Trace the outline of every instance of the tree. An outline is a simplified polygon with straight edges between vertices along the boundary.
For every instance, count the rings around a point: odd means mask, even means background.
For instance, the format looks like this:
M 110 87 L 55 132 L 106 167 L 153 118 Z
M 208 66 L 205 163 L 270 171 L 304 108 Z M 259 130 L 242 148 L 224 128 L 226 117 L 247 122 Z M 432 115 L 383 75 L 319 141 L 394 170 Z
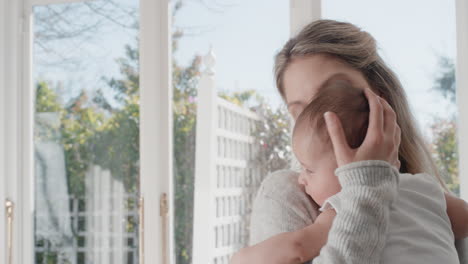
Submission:
M 431 126 L 431 130 L 433 135 L 433 140 L 430 146 L 434 157 L 444 180 L 450 190 L 459 196 L 460 192 L 460 185 L 458 175 L 458 151 L 456 114 L 447 119 L 439 118 L 435 119 Z M 433 89 L 439 92 L 444 97 L 455 103 L 456 98 L 455 73 L 455 69 L 453 61 L 451 59 L 444 57 L 439 57 L 439 63 L 440 73 L 436 77 Z
M 434 89 L 442 94 L 445 98 L 450 99 L 454 104 L 456 101 L 456 91 L 455 70 L 455 66 L 453 62 L 450 58 L 441 56 L 438 63 L 440 71 L 438 75 L 435 79 Z
M 101 89 L 92 94 L 84 92 L 64 102 L 51 82 L 37 82 L 36 112 L 59 112 L 61 117 L 60 140 L 65 150 L 67 175 L 70 194 L 81 198 L 85 193 L 85 177 L 90 165 L 97 165 L 110 170 L 113 177 L 123 182 L 127 192 L 132 195 L 138 192 L 139 181 L 135 181 L 139 171 L 139 60 L 138 39 L 135 43 L 127 45 L 125 56 L 117 60 L 121 75 L 120 77 L 103 78 L 107 87 L 112 91 Z M 193 205 L 194 187 L 197 89 L 201 60 L 200 56 L 194 56 L 190 64 L 183 67 L 173 58 L 172 71 L 173 104 L 174 188 L 174 218 L 175 254 L 177 264 L 187 264 L 192 262 Z M 45 55 L 42 63 L 53 66 L 62 65 L 73 60 L 60 49 L 45 49 L 54 46 L 53 41 L 62 38 L 78 38 L 78 41 L 86 41 L 102 24 L 103 20 L 114 21 L 113 0 L 105 0 L 101 6 L 86 5 L 73 10 L 73 6 L 49 9 L 40 18 L 43 25 L 36 36 Z M 259 162 L 265 165 L 265 172 L 287 167 L 290 152 L 288 131 L 289 125 L 286 109 L 273 109 L 269 107 L 266 100 L 261 98 L 253 91 L 245 91 L 221 96 L 247 108 L 247 101 L 252 103 L 251 109 L 264 117 L 266 123 L 258 122 L 255 134 L 259 143 Z M 100 13 L 99 19 L 87 21 L 81 18 L 76 21 L 70 21 L 63 17 L 74 17 L 82 12 Z M 183 29 L 173 29 L 172 36 L 173 53 L 177 53 L 179 40 L 185 35 Z M 183 0 L 174 2 L 173 20 L 183 4 Z M 129 230 L 135 228 L 136 223 L 130 223 Z M 129 203 L 128 208 L 136 205 Z
M 226 92 L 220 92 L 219 96 L 239 106 L 248 108 L 252 111 L 257 113 L 261 117 L 261 121 L 256 123 L 255 129 L 252 134 L 258 147 L 255 162 L 262 165 L 263 170 L 261 174 L 265 176 L 269 173 L 278 170 L 288 168 L 291 162 L 291 158 L 293 154 L 290 145 L 290 136 L 291 120 L 287 110 L 283 105 L 273 109 L 269 104 L 268 100 L 259 94 L 254 90 L 247 90 L 243 91 L 230 93 Z
M 120 1 L 116 0 L 101 0 L 97 1 L 87 1 L 79 3 L 46 5 L 35 7 L 34 12 L 34 33 L 35 55 L 36 62 L 49 67 L 58 67 L 62 68 L 66 67 L 72 70 L 82 66 L 82 54 L 90 48 L 99 48 L 99 38 L 96 37 L 110 25 L 115 25 L 123 30 L 129 30 L 133 31 L 138 29 L 137 9 L 135 5 L 131 4 L 127 6 Z
M 200 57 L 194 57 L 191 64 L 186 68 L 179 66 L 174 60 L 173 65 L 173 121 L 174 171 L 174 203 L 175 225 L 174 233 L 176 244 L 175 255 L 177 264 L 191 263 L 192 253 L 193 213 L 194 185 L 195 159 L 196 117 L 196 106 L 197 87 L 200 64 Z

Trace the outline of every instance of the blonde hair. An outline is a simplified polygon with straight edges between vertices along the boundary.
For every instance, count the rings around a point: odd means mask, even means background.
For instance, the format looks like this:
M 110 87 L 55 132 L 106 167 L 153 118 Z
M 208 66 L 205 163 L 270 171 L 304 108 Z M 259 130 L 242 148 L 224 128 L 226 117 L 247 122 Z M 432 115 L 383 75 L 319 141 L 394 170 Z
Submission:
M 350 66 L 363 74 L 373 91 L 385 99 L 396 112 L 398 125 L 401 129 L 401 142 L 399 150 L 399 156 L 402 173 L 427 173 L 437 178 L 443 188 L 447 190 L 426 143 L 416 125 L 416 121 L 411 113 L 407 98 L 402 86 L 396 75 L 384 62 L 378 54 L 375 39 L 368 33 L 362 30 L 353 24 L 331 20 L 318 20 L 309 24 L 294 37 L 290 39 L 278 53 L 275 58 L 274 73 L 277 87 L 282 97 L 286 100 L 283 82 L 284 72 L 294 58 L 317 54 L 326 54 L 331 55 L 345 62 Z

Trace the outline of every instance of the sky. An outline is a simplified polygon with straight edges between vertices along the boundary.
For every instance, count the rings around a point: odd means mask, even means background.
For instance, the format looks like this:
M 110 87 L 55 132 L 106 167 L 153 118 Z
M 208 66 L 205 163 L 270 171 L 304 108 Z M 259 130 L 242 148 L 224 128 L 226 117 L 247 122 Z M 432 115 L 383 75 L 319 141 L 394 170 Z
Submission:
M 205 55 L 211 45 L 217 58 L 216 71 L 216 82 L 218 90 L 227 91 L 235 91 L 254 89 L 269 100 L 273 106 L 281 105 L 282 101 L 275 87 L 273 72 L 273 58 L 289 38 L 289 0 L 186 0 L 181 10 L 177 14 L 172 27 L 183 29 L 185 33 L 174 56 L 178 63 L 186 66 L 196 54 Z M 382 57 L 397 74 L 407 93 L 414 113 L 426 133 L 435 116 L 448 117 L 455 109 L 452 104 L 444 99 L 432 89 L 438 70 L 437 59 L 440 55 L 455 59 L 455 0 L 380 0 L 322 0 L 322 17 L 350 22 L 369 32 L 376 40 Z M 81 69 L 68 70 L 61 67 L 35 66 L 35 74 L 38 79 L 64 80 L 65 86 L 74 91 L 70 93 L 76 95 L 82 89 L 95 90 L 99 88 L 107 89 L 103 76 L 111 77 L 120 75 L 116 58 L 123 57 L 125 44 L 134 44 L 138 32 L 120 29 L 112 24 L 104 27 L 91 41 L 82 41 L 77 44 L 72 41 L 60 40 L 53 44 L 62 47 L 71 46 L 70 51 L 83 62 Z M 116 0 L 123 6 L 136 6 L 138 2 L 134 0 Z M 83 5 L 81 2 L 73 5 Z
M 35 39 L 33 49 L 33 66 L 34 80 L 39 81 L 46 80 L 54 86 L 59 86 L 58 91 L 65 102 L 77 96 L 84 90 L 90 95 L 99 89 L 103 90 L 111 104 L 116 106 L 117 104 L 113 97 L 114 92 L 110 89 L 107 80 L 111 78 L 122 78 L 118 59 L 126 58 L 125 45 L 136 47 L 139 31 L 130 27 L 136 19 L 126 11 L 134 9 L 138 10 L 138 0 L 115 0 L 117 5 L 112 5 L 105 1 L 98 1 L 82 3 L 84 2 L 47 5 L 48 6 L 38 6 L 33 8 L 34 20 L 33 26 Z M 57 34 L 51 28 L 58 31 L 71 32 L 77 31 L 82 28 L 87 28 L 73 38 L 53 38 L 47 41 L 47 36 Z M 101 8 L 103 13 L 114 20 L 106 19 L 95 12 L 90 12 L 86 4 Z M 54 13 L 61 13 L 60 18 L 66 20 L 65 22 L 55 18 Z M 40 36 L 46 36 L 41 42 Z M 40 20 L 41 16 L 48 20 Z M 46 52 L 42 46 L 47 47 Z M 126 25 L 125 29 L 120 24 Z M 119 24 L 112 21 L 116 20 Z
M 432 89 L 438 70 L 438 56 L 445 56 L 454 59 L 456 55 L 455 2 L 451 0 L 414 0 L 410 1 L 400 0 L 385 1 L 363 0 L 322 0 L 322 17 L 353 23 L 371 34 L 377 41 L 380 53 L 383 58 L 396 73 L 402 83 L 409 98 L 411 107 L 426 135 L 429 125 L 435 116 L 446 117 L 455 110 L 453 105 Z M 187 1 L 178 14 L 172 26 L 183 28 L 187 34 L 180 42 L 180 46 L 175 55 L 175 59 L 182 64 L 188 64 L 195 54 L 206 55 L 211 44 L 217 59 L 216 70 L 217 89 L 232 91 L 248 89 L 255 89 L 270 100 L 274 106 L 281 104 L 281 100 L 276 90 L 272 71 L 274 55 L 289 38 L 289 0 L 259 0 L 251 1 L 243 0 L 211 1 Z

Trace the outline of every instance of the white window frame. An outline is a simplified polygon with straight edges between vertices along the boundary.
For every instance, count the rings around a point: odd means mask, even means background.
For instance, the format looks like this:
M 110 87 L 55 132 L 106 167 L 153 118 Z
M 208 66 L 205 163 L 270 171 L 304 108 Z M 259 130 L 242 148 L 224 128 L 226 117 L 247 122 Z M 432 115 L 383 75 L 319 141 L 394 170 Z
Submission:
M 34 263 L 33 216 L 34 205 L 33 188 L 34 173 L 33 142 L 33 99 L 34 93 L 32 83 L 32 7 L 38 5 L 90 1 L 82 0 L 0 0 L 0 74 L 0 164 L 0 198 L 3 205 L 7 198 L 15 202 L 13 264 Z M 166 264 L 161 256 L 167 255 L 169 260 L 173 260 L 173 237 L 166 234 L 167 241 L 163 241 L 159 206 L 161 194 L 166 193 L 171 205 L 173 196 L 171 191 L 172 167 L 172 108 L 170 24 L 169 0 L 140 0 L 141 13 L 140 50 L 141 119 L 140 136 L 140 190 L 144 201 L 144 258 L 141 263 Z M 7 263 L 5 209 L 4 205 L 0 212 L 0 263 Z M 168 222 L 172 223 L 172 210 L 169 210 Z M 160 250 L 165 249 L 165 254 Z M 173 227 L 169 224 L 169 230 Z
M 22 50 L 21 45 L 22 25 L 21 21 L 22 13 L 22 2 L 18 1 L 0 0 L 1 4 L 0 15 L 0 19 L 3 19 L 0 31 L 1 32 L 0 45 L 2 55 L 0 63 L 1 74 L 2 78 L 1 83 L 2 106 L 1 116 L 2 122 L 0 126 L 3 144 L 0 148 L 3 165 L 1 169 L 0 180 L 0 184 L 4 186 L 0 195 L 2 207 L 0 211 L 1 218 L 0 222 L 2 231 L 0 239 L 0 255 L 2 263 L 7 263 L 7 234 L 5 217 L 5 203 L 6 199 L 12 200 L 15 204 L 13 231 L 14 236 L 13 245 L 13 263 L 21 263 L 24 259 L 20 253 L 23 230 L 21 221 L 23 218 L 21 215 L 22 208 L 17 205 L 21 203 L 20 187 L 21 183 L 20 177 L 24 170 L 20 165 L 19 161 L 25 158 L 21 154 L 21 130 L 19 121 L 22 117 L 19 107 L 20 89 L 21 78 L 19 69 L 21 69 L 21 54 Z
M 455 8 L 456 12 L 457 51 L 456 64 L 456 77 L 458 116 L 458 131 L 459 169 L 460 191 L 460 196 L 466 201 L 468 201 L 468 119 L 468 2 L 465 0 L 456 0 L 456 4 Z
M 5 52 L 6 38 L 6 28 L 5 24 L 6 20 L 5 14 L 6 6 L 5 0 L 0 0 L 0 58 L 4 58 L 0 62 L 0 200 L 2 208 L 0 208 L 0 234 L 6 234 L 6 228 L 4 204 L 7 197 L 6 190 L 6 165 L 6 128 L 6 96 L 5 89 L 6 85 L 5 76 L 6 70 L 5 66 L 6 56 Z M 0 238 L 0 262 L 6 263 L 6 246 L 5 235 Z
M 312 21 L 317 20 L 321 18 L 321 13 L 322 0 L 290 0 L 290 36 L 294 36 L 296 34 L 306 25 Z
M 28 219 L 24 217 L 31 212 L 33 203 L 31 188 L 22 184 L 25 176 L 32 175 L 33 156 L 29 153 L 32 146 L 32 111 L 24 111 L 32 108 L 32 89 L 23 89 L 31 85 L 31 49 L 31 36 L 22 32 L 30 28 L 31 17 L 24 14 L 33 5 L 83 1 L 89 0 L 0 0 L 0 77 L 0 201 L 4 204 L 5 199 L 10 198 L 16 203 L 14 230 L 14 254 L 13 263 L 32 263 L 33 256 L 32 231 L 32 216 Z M 161 223 L 159 212 L 159 203 L 162 193 L 168 193 L 169 204 L 172 205 L 172 143 L 171 78 L 170 12 L 168 0 L 141 0 L 141 25 L 140 48 L 142 56 L 140 60 L 141 70 L 141 151 L 141 192 L 145 199 L 145 232 L 144 241 L 145 263 L 165 264 L 160 251 L 163 247 Z M 461 102 L 468 102 L 468 3 L 463 0 L 456 0 L 457 28 L 457 66 L 456 71 L 459 118 L 458 129 L 461 197 L 468 200 L 468 163 L 461 162 L 468 160 L 468 139 L 461 135 L 468 135 L 468 105 Z M 308 21 L 321 18 L 321 0 L 290 0 L 290 11 L 291 35 L 295 33 Z M 165 247 L 170 263 L 174 263 L 172 232 L 172 207 L 169 212 L 169 245 Z M 6 239 L 5 235 L 0 235 L 0 262 L 7 263 Z M 5 211 L 3 207 L 0 211 L 0 234 L 6 234 Z M 29 125 L 24 126 L 25 123 L 18 120 L 29 120 Z
M 145 201 L 145 225 L 144 247 L 145 263 L 151 263 L 162 264 L 175 263 L 173 255 L 174 249 L 174 243 L 172 234 L 173 226 L 173 217 L 172 164 L 173 155 L 172 138 L 172 72 L 171 27 L 170 22 L 172 13 L 170 9 L 169 0 L 140 0 L 141 17 L 140 28 L 141 32 L 140 43 L 140 87 L 141 97 L 140 120 L 141 184 L 140 189 Z M 162 194 L 167 194 L 169 206 L 168 227 L 163 233 L 159 206 Z

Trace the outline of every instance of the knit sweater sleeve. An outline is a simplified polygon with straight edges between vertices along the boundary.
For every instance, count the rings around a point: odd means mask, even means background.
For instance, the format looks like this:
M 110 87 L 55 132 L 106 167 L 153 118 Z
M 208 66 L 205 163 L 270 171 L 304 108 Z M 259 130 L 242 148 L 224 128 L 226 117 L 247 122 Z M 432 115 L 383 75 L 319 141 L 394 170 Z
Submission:
M 326 201 L 323 207 L 333 207 L 337 212 L 328 236 L 327 244 L 322 249 L 319 256 L 313 260 L 313 264 L 354 263 L 379 263 L 382 251 L 385 245 L 389 219 L 390 207 L 397 194 L 399 174 L 395 167 L 384 161 L 362 161 L 340 167 L 335 172 L 342 186 L 342 191 Z

